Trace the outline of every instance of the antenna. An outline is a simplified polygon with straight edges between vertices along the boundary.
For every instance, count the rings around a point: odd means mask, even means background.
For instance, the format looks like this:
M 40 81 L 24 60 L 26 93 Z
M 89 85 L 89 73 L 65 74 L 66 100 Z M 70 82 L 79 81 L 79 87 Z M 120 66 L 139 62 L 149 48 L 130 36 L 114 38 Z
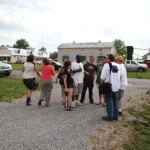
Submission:
M 43 46 L 43 23 L 42 25 L 42 48 Z

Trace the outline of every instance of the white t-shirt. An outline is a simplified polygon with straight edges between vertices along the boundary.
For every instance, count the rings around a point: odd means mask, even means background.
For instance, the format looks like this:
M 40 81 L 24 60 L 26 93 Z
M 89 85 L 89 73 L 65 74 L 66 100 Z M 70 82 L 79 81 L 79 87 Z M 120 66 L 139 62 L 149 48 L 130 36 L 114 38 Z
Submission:
M 110 67 L 108 63 L 105 63 L 102 70 L 101 74 L 101 78 L 105 83 L 108 82 L 106 83 L 111 83 L 112 85 L 112 91 L 115 92 L 119 91 L 120 87 L 120 76 L 121 78 L 120 71 L 120 65 L 114 62 L 111 62 L 113 66 L 114 65 L 118 67 L 118 72 L 117 73 L 113 73 L 112 70 L 110 75 Z
M 120 88 L 121 90 L 125 90 L 128 83 L 127 80 L 127 72 L 125 67 L 124 64 L 120 64 L 121 77 Z
M 83 65 L 80 61 L 80 63 L 74 62 L 72 64 L 72 69 L 73 71 L 76 70 L 80 69 L 81 67 L 82 71 L 80 72 L 75 73 L 74 72 L 73 77 L 75 81 L 75 83 L 83 83 L 84 71 Z
M 25 69 L 23 73 L 23 78 L 26 79 L 35 78 L 35 75 L 34 64 L 30 62 L 25 62 L 24 65 L 24 69 Z

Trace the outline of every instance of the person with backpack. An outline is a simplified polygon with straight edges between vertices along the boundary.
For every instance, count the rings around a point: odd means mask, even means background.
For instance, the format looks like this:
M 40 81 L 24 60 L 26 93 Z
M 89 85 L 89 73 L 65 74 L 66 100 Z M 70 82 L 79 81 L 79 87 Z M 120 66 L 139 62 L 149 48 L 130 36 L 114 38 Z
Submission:
M 103 67 L 101 75 L 101 83 L 105 82 L 106 83 L 110 83 L 111 85 L 111 91 L 104 93 L 105 97 L 106 107 L 107 116 L 103 116 L 102 119 L 105 121 L 109 121 L 111 122 L 115 120 L 118 120 L 118 95 L 120 87 L 120 81 L 121 77 L 120 72 L 120 68 L 119 64 L 118 64 L 114 62 L 115 58 L 114 55 L 110 54 L 108 56 L 107 54 L 106 60 L 107 64 L 106 62 L 105 65 Z

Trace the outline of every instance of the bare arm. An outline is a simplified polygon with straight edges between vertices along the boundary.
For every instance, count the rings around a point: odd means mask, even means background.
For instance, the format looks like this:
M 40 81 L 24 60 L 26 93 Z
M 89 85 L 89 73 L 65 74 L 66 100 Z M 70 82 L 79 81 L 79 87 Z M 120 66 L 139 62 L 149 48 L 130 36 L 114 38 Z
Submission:
M 36 65 L 34 65 L 34 69 L 36 73 L 40 78 L 41 76 L 38 70 Z
M 21 70 L 23 73 L 25 70 L 24 65 Z

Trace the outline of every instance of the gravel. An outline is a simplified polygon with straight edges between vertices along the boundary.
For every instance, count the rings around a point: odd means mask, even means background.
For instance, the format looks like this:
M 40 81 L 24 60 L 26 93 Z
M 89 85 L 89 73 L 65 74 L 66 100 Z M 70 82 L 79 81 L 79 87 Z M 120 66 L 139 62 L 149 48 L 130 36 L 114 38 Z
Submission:
M 0 103 L 0 150 L 90 150 L 91 146 L 89 140 L 91 134 L 94 129 L 99 126 L 104 126 L 107 124 L 102 121 L 101 117 L 106 114 L 105 108 L 97 105 L 89 104 L 88 99 L 88 94 L 87 92 L 84 105 L 76 107 L 72 112 L 66 112 L 63 107 L 61 103 L 60 88 L 59 84 L 54 84 L 54 88 L 52 91 L 51 103 L 50 107 L 46 107 L 43 101 L 41 108 L 37 105 L 39 97 L 40 92 L 38 91 L 34 92 L 32 98 L 32 105 L 27 107 L 25 104 L 26 98 L 25 96 L 19 99 L 11 101 L 13 103 Z M 128 99 L 134 94 L 139 94 L 146 93 L 149 88 L 150 80 L 133 79 L 129 79 L 129 85 L 125 93 L 124 100 Z M 95 102 L 98 102 L 98 92 L 95 84 L 94 91 L 94 98 Z

